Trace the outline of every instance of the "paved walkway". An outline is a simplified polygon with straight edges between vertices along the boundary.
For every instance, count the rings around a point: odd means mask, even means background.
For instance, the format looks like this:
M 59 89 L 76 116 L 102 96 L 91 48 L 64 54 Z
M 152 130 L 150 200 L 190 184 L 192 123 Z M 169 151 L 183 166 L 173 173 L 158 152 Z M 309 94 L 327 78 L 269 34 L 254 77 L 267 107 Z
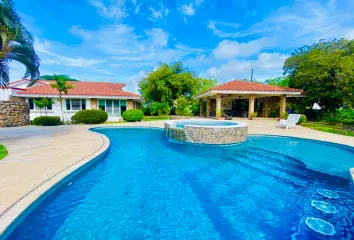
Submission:
M 0 161 L 0 234 L 18 215 L 47 190 L 61 179 L 103 152 L 109 147 L 109 140 L 105 137 L 98 134 L 87 131 L 91 126 L 78 125 L 78 126 L 38 127 L 31 126 L 27 127 L 0 129 L 0 143 L 4 145 L 8 148 L 9 154 L 6 158 Z M 246 122 L 249 126 L 249 134 L 266 134 L 299 137 L 327 141 L 354 146 L 354 138 L 317 131 L 299 126 L 297 130 L 293 129 L 288 130 L 276 128 L 276 122 L 273 120 L 249 120 L 239 119 L 238 121 Z M 148 127 L 163 127 L 165 121 L 148 122 L 119 124 L 106 124 L 100 126 L 107 127 L 141 126 Z

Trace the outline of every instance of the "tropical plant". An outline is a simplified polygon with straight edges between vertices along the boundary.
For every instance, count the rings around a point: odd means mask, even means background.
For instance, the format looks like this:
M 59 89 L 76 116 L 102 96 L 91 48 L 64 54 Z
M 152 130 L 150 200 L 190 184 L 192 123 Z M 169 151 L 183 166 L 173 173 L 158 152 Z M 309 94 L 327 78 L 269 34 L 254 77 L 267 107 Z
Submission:
M 39 78 L 40 74 L 39 70 L 40 60 L 35 51 L 33 46 L 34 40 L 33 36 L 31 35 L 23 25 L 19 16 L 14 9 L 14 0 L 2 0 L 0 3 L 0 87 L 7 88 L 10 80 L 9 71 L 9 63 L 12 61 L 16 61 L 23 64 L 26 68 L 24 78 L 30 77 L 31 80 L 30 85 L 34 84 L 37 79 Z
M 39 99 L 35 99 L 34 102 L 36 106 L 40 109 L 40 114 L 42 117 L 42 113 L 41 111 L 43 107 L 45 109 L 45 113 L 47 117 L 47 111 L 48 107 L 54 103 L 54 101 L 45 97 L 43 97 Z
M 61 124 L 61 120 L 59 116 L 39 116 L 41 117 L 36 117 L 33 121 L 33 125 L 46 126 L 54 126 L 59 125 Z
M 99 109 L 90 109 L 86 110 L 82 110 L 78 112 L 74 115 L 71 118 L 72 122 L 78 124 L 78 123 L 89 124 L 98 124 L 106 122 L 108 118 L 108 116 L 107 112 L 104 111 Z
M 42 109 L 45 107 L 43 101 L 42 103 L 41 99 L 34 99 L 34 102 L 36 106 L 40 109 L 40 116 L 42 116 Z
M 67 81 L 60 76 L 56 75 L 54 75 L 54 80 L 57 82 L 55 83 L 50 84 L 50 86 L 58 91 L 59 95 L 59 100 L 61 107 L 61 113 L 63 122 L 65 121 L 64 117 L 63 108 L 63 99 L 62 95 L 64 94 L 68 94 L 68 92 L 69 90 L 74 88 L 73 85 L 67 83 Z
M 176 114 L 180 116 L 190 116 L 192 115 L 191 104 L 190 100 L 184 96 L 180 95 L 182 96 L 179 96 L 176 102 Z
M 142 110 L 138 109 L 131 109 L 126 111 L 125 111 L 122 116 L 123 120 L 129 122 L 135 122 L 140 121 L 144 118 L 144 114 Z
M 176 62 L 169 65 L 167 64 L 161 64 L 154 70 L 148 73 L 139 83 L 139 90 L 141 94 L 145 99 L 149 103 L 157 102 L 162 103 L 167 103 L 171 108 L 179 96 L 190 97 L 194 95 L 204 91 L 215 85 L 217 81 L 216 80 L 200 78 L 196 73 L 189 69 L 184 66 L 182 62 Z
M 161 102 L 154 102 L 151 104 L 150 111 L 151 115 L 155 115 L 164 116 L 169 115 L 171 111 L 171 108 L 168 103 L 164 102 L 160 103 Z
M 252 112 L 254 113 L 251 113 L 249 117 L 251 120 L 256 117 L 257 117 L 258 113 L 256 112 Z
M 59 74 L 57 75 L 44 75 L 40 76 L 40 79 L 43 80 L 54 80 L 55 77 L 53 76 L 57 76 L 63 79 L 63 80 L 70 81 L 79 81 L 79 80 L 72 78 L 68 75 L 63 74 Z
M 301 124 L 306 122 L 307 120 L 307 119 L 306 115 L 302 114 L 301 115 L 299 119 L 298 124 Z

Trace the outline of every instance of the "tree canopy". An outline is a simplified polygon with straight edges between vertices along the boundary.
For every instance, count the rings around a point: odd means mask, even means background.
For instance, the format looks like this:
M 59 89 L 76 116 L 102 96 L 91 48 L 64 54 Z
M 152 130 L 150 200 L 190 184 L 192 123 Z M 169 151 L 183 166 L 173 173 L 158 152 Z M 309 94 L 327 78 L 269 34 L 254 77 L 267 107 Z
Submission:
M 146 100 L 148 102 L 165 102 L 172 106 L 174 101 L 180 96 L 190 97 L 194 95 L 204 91 L 215 85 L 217 81 L 212 79 L 208 79 L 200 78 L 196 73 L 189 69 L 184 66 L 182 62 L 177 62 L 170 64 L 160 64 L 157 69 L 155 69 L 147 74 L 139 83 L 139 90 L 141 94 Z
M 79 81 L 79 80 L 72 78 L 68 75 L 62 74 L 57 74 L 59 75 L 53 74 L 55 75 L 43 75 L 39 78 L 42 80 L 56 80 L 54 79 L 59 78 L 66 81 Z
M 284 87 L 288 87 L 289 85 L 289 78 L 287 77 L 277 77 L 275 78 L 266 80 L 265 83 L 269 84 L 270 85 L 274 85 Z
M 307 96 L 304 100 L 309 104 L 318 103 L 323 109 L 331 111 L 341 106 L 346 105 L 350 107 L 354 107 L 354 41 L 342 39 L 340 40 L 324 40 L 311 46 L 305 46 L 296 50 L 291 57 L 286 60 L 284 64 L 284 74 L 288 75 L 289 79 L 289 87 L 301 88 L 305 91 Z
M 30 77 L 32 81 L 31 81 L 30 85 L 34 83 L 38 78 L 40 74 L 39 69 L 40 61 L 33 47 L 34 39 L 32 35 L 27 30 L 23 25 L 19 16 L 14 9 L 14 0 L 2 0 L 0 3 L 0 87 L 4 88 L 8 86 L 10 80 L 9 69 L 9 63 L 12 61 L 16 61 L 23 64 L 26 68 L 24 75 L 24 78 Z

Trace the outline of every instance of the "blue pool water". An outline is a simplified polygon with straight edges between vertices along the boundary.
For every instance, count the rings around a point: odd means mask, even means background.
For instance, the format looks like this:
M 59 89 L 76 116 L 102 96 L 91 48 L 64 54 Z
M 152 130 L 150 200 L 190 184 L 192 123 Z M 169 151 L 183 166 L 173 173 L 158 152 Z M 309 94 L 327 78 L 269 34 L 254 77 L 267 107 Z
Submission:
M 233 122 L 210 120 L 199 121 L 197 120 L 189 120 L 187 121 L 177 121 L 176 123 L 176 127 L 179 128 L 184 128 L 185 125 L 200 126 L 235 126 L 239 124 L 235 122 Z
M 353 149 L 293 138 L 250 136 L 244 144 L 228 146 L 210 146 L 176 143 L 166 140 L 163 130 L 134 128 L 118 129 L 95 129 L 95 131 L 106 135 L 112 142 L 108 155 L 61 187 L 37 207 L 17 226 L 8 239 L 61 239 L 171 239 L 296 239 L 354 239 L 354 196 L 348 176 L 344 171 L 353 160 L 354 154 Z

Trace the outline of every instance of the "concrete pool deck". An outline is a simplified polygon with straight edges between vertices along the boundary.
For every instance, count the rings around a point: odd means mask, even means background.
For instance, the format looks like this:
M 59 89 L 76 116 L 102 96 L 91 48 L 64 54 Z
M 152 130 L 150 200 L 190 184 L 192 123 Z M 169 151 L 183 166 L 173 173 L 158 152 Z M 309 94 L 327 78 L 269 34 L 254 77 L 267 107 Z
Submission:
M 76 126 L 40 127 L 27 126 L 29 127 L 0 129 L 0 143 L 7 147 L 9 154 L 6 158 L 0 161 L 0 236 L 9 224 L 39 197 L 63 178 L 104 152 L 109 146 L 109 141 L 105 136 L 87 131 L 92 126 L 86 125 L 80 125 Z M 348 145 L 354 147 L 354 138 L 346 136 L 331 134 L 310 129 L 299 126 L 298 129 L 284 129 L 276 128 L 276 120 L 255 120 L 235 119 L 235 121 L 244 122 L 248 124 L 249 128 L 249 134 L 262 134 L 288 136 L 325 141 Z M 93 127 L 124 127 L 135 126 L 164 128 L 164 121 L 154 121 L 152 122 L 96 125 Z M 351 175 L 354 177 L 354 168 Z

